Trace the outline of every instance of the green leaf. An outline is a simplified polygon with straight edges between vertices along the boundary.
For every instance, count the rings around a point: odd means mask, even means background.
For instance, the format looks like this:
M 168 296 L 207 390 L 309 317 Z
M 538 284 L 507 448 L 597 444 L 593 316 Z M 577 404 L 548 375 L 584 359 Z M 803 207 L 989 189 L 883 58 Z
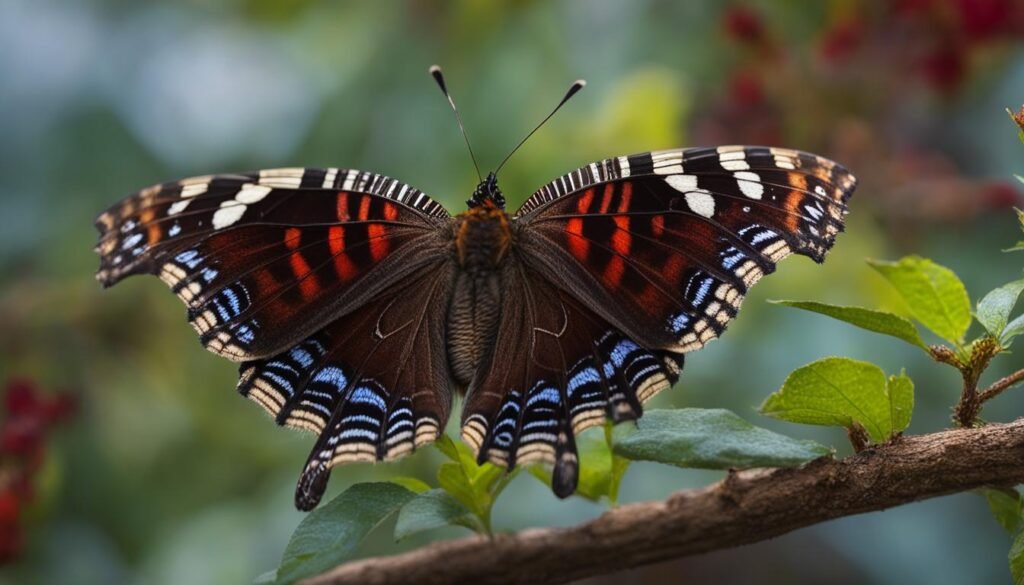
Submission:
M 460 454 L 458 444 L 454 441 L 445 433 L 441 433 L 437 440 L 435 440 L 434 445 L 439 451 L 451 460 L 457 462 L 460 460 Z
M 598 502 L 609 493 L 610 484 L 612 480 L 613 456 L 610 448 L 603 434 L 587 432 L 577 437 L 576 442 L 579 459 L 579 476 L 576 490 L 574 494 L 594 502 Z M 551 474 L 548 468 L 542 465 L 534 465 L 529 468 L 529 473 L 550 487 L 551 481 Z
M 1022 525 L 1022 501 L 1019 493 L 1013 489 L 982 488 L 978 491 L 986 498 L 990 511 L 997 521 L 1011 536 L 1016 534 Z
M 622 480 L 631 463 L 630 459 L 617 455 L 613 455 L 611 474 L 609 485 L 608 497 L 610 505 L 614 507 L 618 502 L 618 495 Z
M 851 324 L 863 329 L 895 337 L 928 351 L 928 345 L 922 340 L 916 327 L 909 319 L 892 313 L 859 307 L 839 306 L 809 301 L 800 301 L 781 300 L 770 302 L 822 314 Z
M 1015 537 L 1008 555 L 1010 569 L 1013 579 L 1015 585 L 1024 585 L 1024 531 L 1019 531 Z
M 854 423 L 861 424 L 875 443 L 884 441 L 907 426 L 913 406 L 913 384 L 904 374 L 887 379 L 883 371 L 875 365 L 846 358 L 833 357 L 816 361 L 794 370 L 787 378 L 780 390 L 768 397 L 760 409 L 763 414 L 792 422 L 852 428 Z
M 1022 292 L 1024 292 L 1024 278 L 995 289 L 990 292 L 977 304 L 976 318 L 997 340 L 1001 336 L 1009 320 L 1009 316 Z
M 437 478 L 440 486 L 455 499 L 468 509 L 479 516 L 484 513 L 482 502 L 478 501 L 476 492 L 463 467 L 458 463 L 443 463 L 438 470 Z
M 397 484 L 417 494 L 425 493 L 431 489 L 430 485 L 420 479 L 412 477 L 395 477 L 388 480 L 392 483 Z
M 490 532 L 490 511 L 496 498 L 515 475 L 517 471 L 509 472 L 490 463 L 477 464 L 474 454 L 464 443 L 455 441 L 444 435 L 436 443 L 439 449 L 452 461 L 441 465 L 438 470 L 438 481 L 441 487 L 460 503 L 477 516 L 485 532 Z
M 1017 243 L 1014 247 L 1008 249 L 1002 250 L 1005 252 L 1024 251 L 1024 240 Z M 1020 209 L 1015 209 L 1020 223 L 1022 231 L 1024 231 L 1024 210 Z M 1024 183 L 1024 177 L 1019 175 L 1015 175 L 1018 180 Z
M 268 571 L 258 576 L 253 580 L 252 585 L 268 585 L 276 582 L 277 578 L 277 569 Z
M 963 284 L 952 271 L 927 259 L 916 256 L 907 256 L 896 262 L 884 262 L 872 261 L 868 263 L 892 284 L 905 302 L 912 316 L 941 338 L 954 343 L 961 343 L 971 321 L 970 301 Z
M 792 466 L 832 453 L 831 449 L 811 441 L 794 439 L 753 425 L 728 410 L 684 408 L 648 411 L 636 426 L 620 426 L 615 429 L 614 452 L 628 459 L 661 462 L 681 467 L 715 469 Z
M 277 575 L 277 584 L 290 583 L 322 572 L 351 558 L 362 540 L 377 526 L 393 513 L 415 497 L 414 493 L 403 487 L 389 482 L 354 484 L 328 503 L 309 513 L 298 526 L 285 549 Z
M 403 506 L 399 512 L 394 534 L 397 541 L 417 533 L 449 525 L 457 525 L 476 530 L 480 529 L 475 523 L 473 513 L 443 489 L 434 489 L 418 495 Z
M 889 376 L 887 383 L 890 407 L 890 416 L 892 433 L 901 432 L 907 428 L 911 421 L 914 403 L 913 382 L 902 370 L 899 375 Z
M 1020 315 L 1012 321 L 1004 328 L 1001 340 L 1001 344 L 1005 347 L 1009 345 L 1010 340 L 1019 335 L 1024 334 L 1024 315 Z

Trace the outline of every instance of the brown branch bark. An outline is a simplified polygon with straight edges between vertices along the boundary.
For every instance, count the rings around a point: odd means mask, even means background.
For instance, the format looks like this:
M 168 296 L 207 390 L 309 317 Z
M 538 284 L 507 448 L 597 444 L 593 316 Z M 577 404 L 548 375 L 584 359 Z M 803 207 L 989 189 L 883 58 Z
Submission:
M 889 508 L 911 502 L 985 486 L 1024 484 L 1024 419 L 1009 423 L 943 431 L 921 436 L 904 437 L 839 460 L 824 457 L 797 468 L 732 472 L 722 481 L 702 489 L 676 492 L 665 501 L 625 505 L 577 527 L 532 529 L 493 538 L 473 537 L 436 543 L 400 555 L 372 558 L 348 563 L 305 581 L 304 585 L 363 585 L 472 583 L 476 585 L 560 583 L 680 557 L 757 542 L 830 519 Z
M 983 402 L 987 401 L 997 396 L 1007 389 L 1024 380 L 1024 368 L 996 381 L 979 395 L 979 400 Z

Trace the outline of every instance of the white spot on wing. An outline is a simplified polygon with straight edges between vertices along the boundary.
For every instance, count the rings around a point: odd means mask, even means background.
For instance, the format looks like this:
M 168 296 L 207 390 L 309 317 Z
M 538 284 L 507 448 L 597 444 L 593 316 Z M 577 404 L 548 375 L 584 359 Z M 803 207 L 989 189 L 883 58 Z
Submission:
M 678 191 L 685 193 L 696 190 L 697 188 L 697 177 L 693 175 L 678 174 L 680 175 L 672 175 L 665 177 L 665 181 L 672 187 Z
M 186 199 L 194 197 L 204 193 L 208 190 L 209 183 L 194 183 L 185 185 L 182 187 L 180 196 Z
M 187 208 L 190 203 L 189 198 L 184 200 L 177 201 L 170 205 L 167 211 L 167 215 L 175 215 L 183 211 Z
M 734 172 L 734 176 L 737 180 L 740 190 L 748 198 L 760 200 L 764 192 L 764 187 L 760 180 L 758 173 L 747 171 Z
M 263 185 L 259 185 L 248 183 L 243 185 L 240 191 L 235 195 L 234 199 L 238 202 L 244 204 L 251 204 L 259 201 L 266 197 L 273 188 Z
M 213 228 L 220 229 L 230 226 L 239 220 L 243 215 L 246 209 L 245 205 L 239 204 L 233 201 L 226 201 L 221 208 L 215 212 L 212 220 Z
M 686 193 L 685 197 L 687 204 L 692 211 L 697 214 L 710 219 L 714 215 L 715 205 L 714 197 L 704 190 L 697 190 Z

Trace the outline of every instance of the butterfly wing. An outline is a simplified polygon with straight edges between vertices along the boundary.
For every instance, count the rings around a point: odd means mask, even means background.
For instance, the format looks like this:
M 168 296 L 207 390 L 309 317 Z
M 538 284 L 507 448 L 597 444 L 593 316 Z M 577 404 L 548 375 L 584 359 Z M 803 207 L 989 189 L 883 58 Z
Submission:
M 551 259 L 542 269 L 553 282 L 568 281 L 583 302 L 647 346 L 686 352 L 696 350 L 720 335 L 737 312 L 747 290 L 764 275 L 774 271 L 776 263 L 793 252 L 821 262 L 843 226 L 847 200 L 855 187 L 855 178 L 837 163 L 812 154 L 779 148 L 730 146 L 662 151 L 610 159 L 583 167 L 539 189 L 516 214 L 528 248 Z M 554 279 L 567 271 L 573 277 Z
M 187 305 L 189 318 L 207 349 L 241 364 L 239 391 L 265 408 L 279 424 L 310 430 L 319 436 L 300 479 L 295 502 L 300 509 L 312 509 L 321 498 L 331 466 L 344 462 L 396 458 L 435 438 L 449 416 L 451 388 L 443 344 L 444 322 L 453 268 L 448 250 L 448 216 L 442 207 L 417 190 L 386 177 L 358 171 L 331 169 L 278 169 L 246 174 L 199 177 L 145 189 L 99 215 L 101 265 L 96 277 L 107 287 L 132 274 L 157 273 Z
M 491 360 L 471 386 L 463 414 L 463 436 L 483 460 L 507 465 L 539 458 L 555 462 L 553 488 L 562 497 L 574 491 L 577 463 L 572 435 L 608 419 L 617 421 L 641 417 L 642 403 L 677 380 L 685 354 L 719 336 L 738 310 L 747 289 L 794 251 L 821 261 L 843 225 L 846 203 L 856 184 L 852 175 L 832 161 L 798 151 L 757 147 L 721 147 L 664 151 L 609 159 L 580 168 L 542 187 L 518 211 L 515 219 L 517 275 L 506 276 L 506 302 L 494 356 L 527 355 L 530 360 Z
M 574 492 L 578 476 L 578 460 L 574 435 L 609 418 L 615 421 L 637 419 L 642 413 L 641 403 L 676 381 L 683 364 L 683 354 L 645 349 L 588 308 L 572 294 L 554 285 L 536 269 L 543 259 L 528 253 L 518 253 L 508 261 L 502 278 L 504 293 L 502 315 L 491 360 L 483 365 L 471 383 L 463 409 L 462 438 L 478 453 L 478 459 L 507 467 L 540 460 L 554 463 L 553 488 L 563 498 Z
M 102 257 L 97 279 L 107 287 L 134 273 L 158 274 L 187 305 L 189 319 L 206 349 L 237 362 L 271 356 L 317 331 L 325 319 L 354 309 L 422 263 L 436 262 L 444 250 L 431 245 L 448 216 L 444 209 L 417 190 L 378 174 L 334 169 L 275 169 L 246 174 L 197 177 L 141 190 L 100 215 L 96 224 L 101 233 L 97 249 Z
M 280 424 L 311 431 L 319 436 L 300 475 L 295 497 L 296 506 L 303 511 L 315 508 L 323 493 L 332 467 L 342 463 L 396 459 L 437 438 L 450 413 L 452 389 L 444 343 L 445 319 L 454 267 L 451 262 L 443 262 L 406 274 L 405 279 L 355 311 L 332 321 L 315 334 L 275 356 L 241 364 L 238 390 L 261 405 Z

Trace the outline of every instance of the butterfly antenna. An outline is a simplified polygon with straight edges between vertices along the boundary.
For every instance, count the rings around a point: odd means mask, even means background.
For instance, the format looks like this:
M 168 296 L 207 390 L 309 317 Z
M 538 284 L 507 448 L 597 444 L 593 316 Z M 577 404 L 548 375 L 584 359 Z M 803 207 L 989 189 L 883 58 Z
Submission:
M 561 108 L 564 104 L 578 92 L 586 86 L 586 81 L 582 79 L 578 79 L 572 84 L 564 96 L 555 108 L 524 138 L 516 145 L 508 155 L 504 158 L 495 171 L 495 175 L 499 171 L 514 153 Z
M 482 178 L 479 167 L 459 113 L 455 104 L 447 89 L 441 68 L 437 65 L 434 65 L 429 68 L 429 72 L 436 82 L 447 99 L 456 117 L 458 125 L 463 136 L 468 150 L 478 176 L 478 180 L 482 182 Z

